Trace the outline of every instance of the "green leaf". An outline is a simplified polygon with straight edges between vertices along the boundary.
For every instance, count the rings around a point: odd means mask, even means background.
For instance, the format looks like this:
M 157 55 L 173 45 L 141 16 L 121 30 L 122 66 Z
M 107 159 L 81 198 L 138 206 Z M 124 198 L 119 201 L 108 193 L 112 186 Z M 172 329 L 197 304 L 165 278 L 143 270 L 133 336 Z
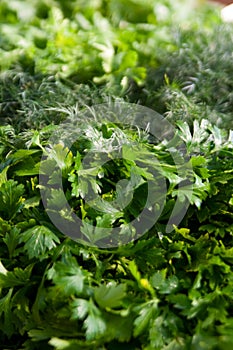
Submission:
M 40 201 L 40 197 L 39 196 L 35 196 L 30 198 L 29 198 L 24 201 L 24 208 L 27 209 L 39 206 Z
M 151 278 L 151 283 L 154 288 L 158 289 L 161 294 L 169 294 L 173 293 L 177 289 L 179 285 L 179 281 L 177 277 L 174 275 L 167 278 L 166 277 L 167 270 L 165 268 L 164 270 L 156 272 Z
M 1 169 L 0 176 L 0 187 L 3 186 L 1 185 L 7 181 L 7 172 L 10 166 L 9 165 L 7 166 L 2 170 Z
M 188 126 L 187 122 L 179 121 L 176 122 L 176 123 L 179 128 L 180 129 L 182 133 L 182 137 L 188 142 L 192 141 L 192 137 L 189 126 Z
M 0 214 L 6 219 L 11 219 L 22 209 L 24 200 L 22 196 L 24 192 L 24 187 L 22 184 L 18 185 L 17 181 L 12 180 L 8 180 L 8 181 L 3 183 L 0 188 L 0 204 L 1 202 L 0 210 Z
M 23 166 L 20 162 L 19 168 L 14 170 L 15 175 L 20 176 L 29 176 L 38 175 L 39 173 L 40 167 L 40 163 L 36 163 L 35 165 L 35 162 L 29 158 L 25 164 Z
M 158 300 L 153 300 L 149 302 L 141 305 L 141 309 L 137 318 L 135 319 L 134 324 L 134 337 L 137 337 L 145 331 L 149 329 L 150 327 L 150 322 L 153 321 L 156 316 L 158 312 L 157 306 L 158 302 Z
M 88 301 L 84 299 L 77 299 L 77 298 L 71 303 L 72 309 L 72 319 L 78 319 L 82 320 L 87 316 L 89 309 L 89 301 Z
M 43 259 L 48 251 L 56 247 L 56 243 L 60 243 L 60 241 L 58 237 L 46 226 L 42 225 L 41 226 L 37 225 L 27 230 L 21 234 L 20 241 L 25 243 L 24 248 L 26 250 L 29 257 L 31 259 L 35 257 L 41 259 Z
M 11 230 L 11 226 L 8 221 L 4 220 L 0 217 L 0 236 L 5 236 L 6 233 Z
M 103 227 L 104 228 L 110 228 L 112 224 L 116 221 L 117 217 L 112 214 L 105 214 L 101 216 L 97 216 L 96 219 L 96 226 L 99 228 Z
M 76 350 L 80 344 L 80 342 L 76 341 L 77 342 L 70 340 L 66 340 L 58 338 L 53 336 L 50 340 L 49 343 L 54 348 L 57 350 Z
M 0 272 L 0 288 L 9 288 L 17 286 L 22 286 L 28 283 L 29 283 L 32 270 L 34 265 L 32 264 L 30 265 L 28 265 L 24 270 L 21 268 L 14 268 L 14 270 L 13 271 L 9 271 L 1 269 L 4 272 Z
M 122 300 L 125 296 L 126 290 L 126 285 L 124 284 L 118 284 L 117 286 L 116 282 L 110 282 L 109 284 L 100 286 L 95 288 L 95 290 L 94 294 L 95 300 L 100 307 L 105 308 L 115 308 L 121 306 L 122 302 Z
M 109 338 L 116 339 L 120 342 L 123 343 L 127 342 L 127 346 L 132 336 L 133 330 L 133 326 L 134 316 L 130 313 L 127 312 L 127 310 L 124 310 L 121 315 L 115 315 L 111 313 L 106 314 L 106 322 L 107 328 L 106 333 Z M 126 314 L 122 315 L 124 311 L 125 313 Z M 123 345 L 122 343 L 121 346 Z
M 82 292 L 84 288 L 84 282 L 86 278 L 86 275 L 78 265 L 75 259 L 73 258 L 65 262 L 57 262 L 54 267 L 55 271 L 55 273 L 53 277 L 53 281 L 55 284 L 60 290 L 62 294 L 70 296 L 70 295 L 74 294 L 79 295 L 77 294 L 83 293 Z
M 105 332 L 106 328 L 106 324 L 102 318 L 97 316 L 98 315 L 90 314 L 86 319 L 84 322 L 84 325 L 86 329 L 86 339 L 88 340 L 92 340 L 102 336 Z
M 47 151 L 49 158 L 55 160 L 56 163 L 60 169 L 69 171 L 67 170 L 70 169 L 70 168 L 73 162 L 73 155 L 71 151 L 66 147 L 65 148 L 63 144 L 56 144 L 52 149 L 48 149 Z
M 12 319 L 13 316 L 11 311 L 12 305 L 11 306 L 12 295 L 13 289 L 11 288 L 6 295 L 6 296 L 1 299 L 0 300 L 0 328 L 9 338 L 14 332 L 14 328 L 13 324 Z M 3 316 L 3 322 L 1 325 L 1 319 Z
M 140 283 L 141 275 L 139 271 L 138 272 L 138 268 L 135 261 L 133 260 L 129 262 L 128 266 L 129 270 L 133 276 L 137 281 L 139 283 Z
M 191 241 L 194 242 L 197 240 L 188 233 L 190 233 L 190 229 L 184 228 L 177 228 L 175 225 L 175 231 L 178 235 L 179 234 L 186 239 Z
M 145 182 L 140 175 L 138 175 L 136 171 L 136 167 L 131 167 L 130 172 L 130 178 L 129 180 L 125 179 L 119 181 L 116 185 L 116 198 L 117 206 L 118 204 L 120 210 L 122 210 L 132 201 L 135 189 L 137 188 Z
M 29 158 L 31 156 L 35 154 L 41 153 L 41 150 L 39 149 L 30 150 L 24 149 L 20 149 L 18 150 L 12 154 L 10 155 L 9 159 L 11 159 L 15 162 L 18 161 L 16 162 L 21 161 L 26 159 L 24 158 Z
M 195 156 L 197 157 L 192 157 L 191 159 L 191 163 L 193 167 L 201 166 L 205 164 L 207 163 L 205 162 L 207 162 L 205 157 L 201 156 Z
M 105 333 L 106 329 L 106 323 L 102 317 L 102 316 L 100 312 L 91 300 L 89 303 L 89 312 L 88 316 L 85 320 L 84 322 L 84 326 L 86 330 L 86 339 L 88 340 L 92 340 L 97 339 L 102 336 Z
M 233 247 L 229 249 L 224 249 L 223 252 L 220 253 L 224 261 L 226 261 L 231 264 L 233 264 Z
M 152 276 L 150 280 L 151 283 L 154 288 L 159 289 L 162 287 L 165 282 L 167 271 L 167 269 L 163 269 L 163 270 L 155 272 Z
M 13 227 L 10 231 L 6 233 L 5 237 L 3 239 L 4 242 L 7 246 L 9 254 L 10 259 L 11 258 L 14 256 L 15 250 L 15 249 L 19 243 L 20 235 L 20 231 L 17 227 Z
M 106 329 L 107 328 L 106 323 L 101 312 L 95 305 L 92 300 L 93 299 L 88 300 L 82 299 L 75 299 L 72 303 L 72 319 L 76 319 L 81 320 L 85 319 L 83 325 L 86 331 L 86 339 L 88 340 L 92 340 L 96 339 L 100 337 L 105 333 Z
M 167 342 L 166 338 L 166 334 L 163 330 L 164 318 L 163 316 L 157 316 L 152 323 L 149 331 L 150 345 L 148 349 L 149 350 L 156 349 L 162 349 Z
M 47 199 L 49 208 L 54 210 L 58 211 L 62 209 L 66 206 L 67 202 L 66 198 L 63 192 L 62 191 L 57 189 L 51 188 L 48 193 L 47 195 Z
M 98 219 L 97 221 L 98 225 L 96 226 L 91 222 L 83 221 L 85 220 L 82 221 L 81 232 L 91 244 L 94 244 L 100 240 L 107 237 L 110 239 L 111 235 L 112 229 L 111 227 L 104 230 L 103 226 L 98 227 L 101 223 L 102 222 Z M 107 220 L 104 220 L 103 222 L 105 225 L 108 221 L 108 218 Z
M 3 265 L 1 261 L 0 262 L 0 274 L 6 275 L 7 274 L 7 270 Z
M 182 310 L 186 309 L 190 309 L 191 305 L 191 301 L 189 299 L 187 295 L 183 294 L 171 294 L 166 298 L 171 302 L 172 302 L 175 308 Z

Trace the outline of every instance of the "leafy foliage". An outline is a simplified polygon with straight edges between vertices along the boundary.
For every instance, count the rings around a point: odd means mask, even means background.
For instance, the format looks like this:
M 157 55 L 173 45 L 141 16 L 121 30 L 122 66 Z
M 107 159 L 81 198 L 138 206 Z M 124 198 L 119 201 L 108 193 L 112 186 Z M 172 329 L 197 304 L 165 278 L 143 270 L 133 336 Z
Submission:
M 147 96 L 145 102 L 157 109 L 166 110 L 168 115 L 171 120 L 186 120 L 191 121 L 195 119 L 200 120 L 209 116 L 209 120 L 222 128 L 232 129 L 232 82 L 231 78 L 232 72 L 231 58 L 232 32 L 232 25 L 223 25 L 214 27 L 212 31 L 207 34 L 202 31 L 197 32 L 194 38 L 192 39 L 193 32 L 189 30 L 178 33 L 177 44 L 177 48 L 171 55 L 171 57 L 163 56 L 163 62 L 157 69 L 151 68 L 148 77 L 146 85 Z M 162 87 L 164 79 L 166 83 Z
M 206 5 L 205 10 L 195 9 L 200 16 L 192 17 L 193 7 L 183 0 L 175 3 L 169 0 L 165 2 L 161 0 L 157 1 L 126 0 L 113 1 L 96 0 L 82 1 L 72 1 L 66 4 L 58 0 L 49 0 L 37 2 L 29 0 L 9 2 L 3 0 L 1 6 L 2 37 L 1 42 L 1 54 L 3 58 L 0 69 L 4 70 L 15 67 L 31 73 L 56 74 L 80 83 L 87 82 L 91 80 L 99 84 L 107 82 L 109 86 L 119 93 L 127 90 L 133 79 L 139 87 L 144 83 L 146 76 L 146 68 L 151 66 L 158 65 L 160 54 L 166 50 L 173 51 L 177 46 L 172 34 L 174 27 L 181 26 L 192 28 L 200 26 L 209 28 L 213 22 L 220 23 L 220 19 L 215 9 Z M 187 15 L 184 19 L 184 10 Z
M 207 4 L 196 8 L 197 16 L 193 16 L 193 7 L 186 1 L 98 0 L 78 1 L 44 0 L 0 1 L 1 38 L 0 115 L 0 340 L 2 349 L 33 350 L 119 349 L 136 350 L 200 349 L 217 350 L 233 349 L 232 297 L 233 293 L 233 224 L 233 155 L 231 123 L 232 115 L 232 31 L 230 26 L 222 25 L 217 7 Z M 98 123 L 94 120 L 81 120 L 82 111 L 94 104 L 115 100 L 140 102 L 164 113 L 174 126 L 176 133 L 170 141 L 155 142 L 147 132 L 117 123 Z M 156 208 L 161 210 L 158 220 L 139 238 L 126 240 L 135 233 L 126 228 L 133 218 L 137 218 L 146 203 L 148 192 L 147 185 L 154 176 L 158 188 L 161 178 L 165 178 L 166 190 L 164 204 L 158 200 Z M 93 246 L 76 242 L 65 236 L 53 225 L 44 209 L 40 190 L 39 173 L 47 182 L 48 204 L 69 224 L 72 212 L 82 219 L 79 235 Z M 78 125 L 77 140 L 69 147 L 61 143 L 50 144 L 50 136 L 59 131 L 59 124 L 67 118 Z M 105 229 L 121 228 L 122 243 L 118 246 L 100 249 L 94 244 L 105 240 Z M 177 201 L 187 204 L 187 212 L 178 226 L 171 222 L 167 227 Z M 190 157 L 183 173 L 174 163 L 173 157 L 183 155 L 180 140 L 184 143 Z M 68 140 L 72 135 L 72 130 L 63 129 L 63 137 Z M 108 157 L 112 150 L 122 155 L 122 159 Z M 99 157 L 104 154 L 108 161 L 99 168 Z M 86 153 L 92 153 L 92 159 L 83 166 Z M 58 178 L 61 174 L 63 191 L 57 188 Z M 47 151 L 53 158 L 41 159 L 42 153 Z M 154 188 L 152 194 L 155 199 L 159 195 Z M 65 205 L 65 200 L 70 204 L 70 210 Z M 113 90 L 116 96 L 108 97 Z M 59 164 L 53 173 L 54 163 Z
M 76 177 L 82 175 L 82 184 L 91 177 L 91 186 L 97 194 L 111 201 L 117 192 L 116 183 L 128 177 L 139 189 L 150 177 L 149 167 L 136 172 L 145 178 L 142 182 L 132 176 L 137 166 L 132 162 L 136 154 L 130 156 L 129 149 L 133 150 L 134 140 L 145 145 L 148 150 L 142 149 L 145 165 L 148 158 L 145 154 L 156 155 L 162 165 L 162 175 L 166 177 L 168 184 L 166 203 L 159 219 L 150 231 L 140 239 L 114 249 L 88 248 L 62 236 L 51 224 L 43 210 L 42 203 L 38 200 L 37 175 L 28 175 L 18 170 L 25 165 L 19 160 L 30 156 L 36 164 L 40 146 L 24 140 L 24 144 L 31 147 L 10 152 L 4 161 L 15 160 L 8 163 L 1 188 L 2 192 L 8 186 L 15 186 L 12 214 L 3 216 L 0 222 L 2 260 L 0 278 L 2 312 L 1 317 L 2 341 L 6 343 L 6 335 L 12 339 L 19 333 L 29 336 L 26 341 L 19 344 L 22 349 L 35 349 L 40 345 L 50 348 L 72 349 L 78 346 L 89 349 L 94 347 L 116 348 L 125 344 L 131 348 L 158 349 L 169 347 L 196 348 L 208 343 L 214 348 L 222 349 L 232 344 L 231 333 L 226 334 L 223 325 L 228 324 L 228 316 L 231 312 L 232 294 L 231 282 L 232 278 L 232 201 L 233 185 L 231 132 L 228 139 L 226 133 L 204 120 L 199 124 L 196 120 L 191 130 L 186 122 L 177 122 L 177 134 L 183 139 L 190 154 L 195 181 L 193 185 L 193 198 L 186 194 L 189 185 L 182 187 L 183 194 L 189 198 L 191 205 L 182 223 L 170 233 L 166 233 L 166 223 L 174 206 L 174 200 L 178 194 L 177 184 L 184 180 L 173 166 L 164 143 L 147 143 L 137 130 L 121 128 L 117 125 L 105 125 L 104 130 L 94 123 L 84 124 L 80 130 L 85 145 L 96 150 L 96 139 L 101 145 L 100 149 L 108 151 L 116 132 L 119 147 L 125 147 L 126 140 L 132 146 L 127 149 L 128 159 L 122 163 L 116 160 L 96 172 L 93 161 L 91 171 L 84 171 L 81 167 L 84 149 L 78 140 L 68 151 L 59 144 L 53 151 L 62 170 L 65 193 L 72 206 L 85 222 L 96 221 L 97 227 L 117 225 L 119 219 L 124 223 L 128 223 L 128 216 L 136 213 L 126 206 L 127 210 L 112 212 L 101 216 L 99 212 L 92 209 L 83 201 L 83 191 L 87 190 L 87 186 L 80 187 Z M 59 193 L 54 189 L 52 201 L 62 212 L 62 204 Z M 56 173 L 50 174 L 51 184 L 56 184 Z M 139 190 L 137 200 L 139 204 L 144 200 Z M 41 141 L 46 147 L 47 137 L 42 134 Z M 8 329 L 9 319 L 13 320 Z M 85 129 L 93 132 L 83 133 Z M 111 178 L 111 182 L 102 182 Z M 138 153 L 138 159 L 143 157 Z M 24 324 L 20 321 L 23 316 Z M 14 178 L 8 180 L 9 175 Z

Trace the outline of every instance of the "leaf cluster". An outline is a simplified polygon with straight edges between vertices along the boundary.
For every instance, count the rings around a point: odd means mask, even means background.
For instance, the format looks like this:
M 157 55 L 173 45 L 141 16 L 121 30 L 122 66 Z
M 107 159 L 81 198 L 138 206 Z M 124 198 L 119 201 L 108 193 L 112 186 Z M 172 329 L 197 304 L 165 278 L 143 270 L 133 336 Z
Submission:
M 1 311 L 0 316 L 1 342 L 6 347 L 21 349 L 36 349 L 41 346 L 47 349 L 117 349 L 123 347 L 135 349 L 164 349 L 168 348 L 187 349 L 205 348 L 220 349 L 230 348 L 233 344 L 231 319 L 232 307 L 232 200 L 233 186 L 231 133 L 228 139 L 222 131 L 205 120 L 200 124 L 196 121 L 191 129 L 186 122 L 177 122 L 177 134 L 169 143 L 179 150 L 177 137 L 182 138 L 191 156 L 193 184 L 193 196 L 189 196 L 189 184 L 185 185 L 178 190 L 176 185 L 184 180 L 174 166 L 165 143 L 150 143 L 136 130 L 124 128 L 113 124 L 103 126 L 89 122 L 79 126 L 84 148 L 78 140 L 69 151 L 59 143 L 54 149 L 53 156 L 62 171 L 64 189 L 71 206 L 83 220 L 82 232 L 92 243 L 101 239 L 101 227 L 123 225 L 128 222 L 128 217 L 137 204 L 143 204 L 142 192 L 137 192 L 137 186 L 141 186 L 150 179 L 150 170 L 157 164 L 150 160 L 156 155 L 160 162 L 168 187 L 165 207 L 158 221 L 142 238 L 117 248 L 101 249 L 80 244 L 62 235 L 51 223 L 42 206 L 38 183 L 38 172 L 42 149 L 49 146 L 48 136 L 42 132 L 36 141 L 24 136 L 22 148 L 15 150 L 11 138 L 15 137 L 9 126 L 2 127 L 3 139 L 1 165 L 2 169 L 0 193 L 1 199 L 0 244 L 1 260 L 0 269 Z M 95 170 L 95 158 L 93 155 L 91 169 L 82 170 L 81 161 L 86 149 L 95 151 L 98 161 L 98 148 L 107 153 L 115 143 L 115 134 L 118 142 L 117 147 L 127 151 L 127 161 L 122 162 L 110 161 L 108 166 Z M 182 195 L 190 200 L 190 207 L 179 228 L 175 226 L 171 233 L 166 233 L 166 225 L 177 197 Z M 132 207 L 118 198 L 119 211 L 102 214 L 117 196 L 117 183 L 128 178 L 129 191 L 135 190 L 135 201 Z M 84 199 L 88 187 L 84 184 L 89 183 L 102 199 L 102 207 L 95 211 L 90 209 Z M 53 207 L 62 212 L 62 202 L 56 190 L 56 173 L 48 173 Z M 99 231 L 89 236 L 84 223 L 94 222 Z M 143 146 L 138 154 L 134 152 L 135 141 Z M 137 172 L 136 158 L 141 159 L 140 168 Z M 133 169 L 139 176 L 133 177 Z
M 232 119 L 232 28 L 221 23 L 218 8 L 208 4 L 194 8 L 187 1 L 101 0 L 73 1 L 51 0 L 37 0 L 10 1 L 2 0 L 0 6 L 1 35 L 0 40 L 0 276 L 0 340 L 2 349 L 29 350 L 74 350 L 78 349 L 119 350 L 229 350 L 233 348 L 233 224 L 233 155 L 231 123 Z M 175 133 L 170 140 L 155 141 L 148 132 L 116 122 L 104 123 L 104 114 L 96 122 L 95 115 L 88 119 L 82 117 L 91 105 L 116 101 L 128 100 L 146 105 L 164 114 L 174 127 Z M 64 220 L 68 229 L 74 213 L 82 222 L 76 241 L 63 234 L 50 220 L 51 213 Z M 141 237 L 137 236 L 129 223 L 138 217 L 146 204 L 148 219 L 159 211 L 159 216 Z M 180 157 L 185 158 L 185 167 L 175 164 Z M 49 211 L 45 211 L 42 193 L 46 195 Z M 186 213 L 178 226 L 177 221 L 184 209 Z M 118 238 L 111 234 L 117 228 L 120 233 Z M 68 120 L 71 127 L 64 127 L 63 120 Z M 98 166 L 102 156 L 105 164 Z M 70 144 L 74 134 L 77 140 Z M 60 179 L 63 189 L 59 190 Z
M 166 55 L 161 57 L 161 65 L 157 68 L 150 68 L 145 88 L 145 103 L 155 107 L 166 113 L 171 120 L 185 120 L 191 122 L 195 119 L 200 120 L 204 118 L 208 115 L 208 119 L 219 127 L 228 129 L 232 128 L 232 122 L 233 118 L 232 113 L 233 100 L 232 93 L 232 53 L 231 48 L 233 40 L 232 33 L 232 25 L 228 24 L 213 26 L 213 30 L 207 33 L 202 30 L 195 31 L 197 35 L 193 36 L 193 31 L 189 30 L 179 31 L 176 38 L 177 48 L 169 57 Z

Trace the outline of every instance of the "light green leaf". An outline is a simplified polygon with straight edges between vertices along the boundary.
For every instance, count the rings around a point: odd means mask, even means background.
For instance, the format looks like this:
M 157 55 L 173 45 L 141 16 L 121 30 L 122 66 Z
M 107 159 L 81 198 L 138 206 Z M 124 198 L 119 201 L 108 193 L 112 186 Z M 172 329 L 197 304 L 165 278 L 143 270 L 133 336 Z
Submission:
M 54 267 L 55 271 L 55 273 L 53 277 L 53 281 L 55 284 L 60 290 L 64 295 L 79 294 L 83 291 L 85 278 L 86 278 L 85 274 L 82 270 L 78 265 L 75 259 L 73 258 L 74 259 L 70 259 L 66 262 L 57 262 Z
M 138 272 L 138 268 L 134 260 L 133 260 L 129 262 L 128 266 L 129 270 L 133 276 L 137 281 L 139 283 L 140 283 L 141 275 L 139 271 Z
M 164 283 L 166 278 L 167 270 L 168 269 L 163 269 L 163 270 L 155 272 L 152 276 L 150 280 L 151 283 L 154 288 L 158 289 L 162 288 L 161 287 Z
M 92 340 L 97 339 L 103 335 L 105 333 L 106 329 L 106 324 L 103 318 L 101 313 L 91 300 L 90 299 L 89 306 L 89 313 L 87 318 L 86 318 L 84 322 L 84 326 L 86 330 L 86 339 L 88 340 Z
M 39 205 L 40 201 L 40 197 L 39 196 L 35 196 L 30 198 L 29 198 L 24 201 L 24 208 L 27 209 L 31 208 L 36 207 Z
M 158 301 L 156 300 L 154 300 L 142 305 L 138 317 L 135 319 L 134 324 L 134 337 L 137 337 L 145 331 L 150 328 L 150 322 L 153 321 L 157 313 L 157 307 Z
M 106 324 L 103 317 L 101 312 L 95 305 L 92 300 L 93 299 L 88 300 L 82 299 L 75 299 L 72 303 L 72 319 L 82 320 L 85 319 L 84 324 L 83 322 L 84 327 L 86 330 L 86 339 L 88 340 L 92 340 L 96 339 L 104 334 L 106 330 Z
M 7 181 L 7 172 L 10 166 L 8 165 L 9 166 L 5 166 L 5 167 L 2 171 L 1 169 L 0 176 L 0 188 L 1 186 L 1 185 Z
M 63 170 L 68 169 L 70 168 L 73 162 L 73 155 L 71 151 L 61 143 L 60 144 L 56 144 L 52 149 L 49 149 L 49 148 L 46 150 L 49 157 L 49 159 L 51 159 L 55 160 L 56 163 L 59 168 Z
M 113 308 L 121 306 L 122 300 L 125 296 L 126 289 L 126 285 L 125 284 L 121 284 L 117 285 L 116 282 L 112 282 L 106 285 L 102 285 L 96 288 L 94 294 L 95 299 L 99 306 L 103 308 Z
M 40 258 L 44 258 L 44 255 L 50 250 L 56 247 L 56 243 L 60 243 L 60 241 L 58 237 L 47 227 L 43 225 L 40 226 L 38 225 L 27 230 L 21 234 L 20 241 L 25 243 L 24 247 L 27 252 L 30 259 L 34 258 L 35 257 Z
M 7 270 L 4 266 L 0 260 L 0 274 L 6 275 L 7 274 Z
M 76 299 L 71 303 L 72 311 L 72 319 L 78 319 L 82 320 L 87 316 L 89 308 L 89 301 L 88 301 L 84 299 Z

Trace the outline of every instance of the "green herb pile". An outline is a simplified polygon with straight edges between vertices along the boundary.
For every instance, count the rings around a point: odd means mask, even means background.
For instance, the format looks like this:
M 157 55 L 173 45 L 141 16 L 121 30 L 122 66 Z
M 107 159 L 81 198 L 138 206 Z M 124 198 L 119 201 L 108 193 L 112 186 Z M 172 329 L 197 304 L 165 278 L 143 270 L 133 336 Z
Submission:
M 218 6 L 196 1 L 148 0 L 74 0 L 70 1 L 54 0 L 2 0 L 0 4 L 0 234 L 0 336 L 1 350 L 32 350 L 42 349 L 71 350 L 83 349 L 112 350 L 231 350 L 233 346 L 233 168 L 233 66 L 232 61 L 233 25 L 222 23 Z M 161 113 L 174 127 L 175 133 L 169 142 L 153 140 L 147 131 L 113 122 L 101 123 L 81 117 L 91 106 L 103 103 L 109 107 L 114 101 L 141 104 Z M 67 120 L 78 123 L 79 132 L 76 140 L 69 149 L 59 143 L 53 148 L 53 160 L 59 163 L 65 197 L 73 211 L 83 222 L 78 243 L 66 236 L 56 228 L 45 210 L 41 195 L 44 190 L 55 213 L 68 222 L 71 214 L 64 208 L 63 198 L 56 186 L 56 172 L 51 172 L 53 165 L 50 159 L 42 159 L 43 153 L 51 147 L 51 135 L 59 131 L 59 125 Z M 129 223 L 143 211 L 148 195 L 147 184 L 156 171 L 158 182 L 162 176 L 166 184 L 165 204 L 157 203 L 157 210 L 162 212 L 155 224 L 136 240 L 130 240 Z M 167 225 L 177 201 L 188 204 L 186 213 L 181 222 L 167 230 Z M 114 242 L 114 236 L 109 247 L 98 248 L 104 237 L 101 227 L 120 228 L 121 242 Z M 112 148 L 120 149 L 124 157 L 110 160 L 98 168 L 99 153 L 109 155 Z M 182 155 L 182 142 L 189 155 L 186 171 L 181 172 L 170 153 L 178 157 Z M 101 200 L 98 208 L 91 207 L 85 200 L 89 183 Z M 89 169 L 82 169 L 82 161 L 88 152 L 94 153 Z M 110 203 L 117 200 L 121 210 L 113 211 Z M 40 181 L 41 175 L 48 185 L 44 189 Z M 90 232 L 89 223 L 95 226 L 95 230 Z

